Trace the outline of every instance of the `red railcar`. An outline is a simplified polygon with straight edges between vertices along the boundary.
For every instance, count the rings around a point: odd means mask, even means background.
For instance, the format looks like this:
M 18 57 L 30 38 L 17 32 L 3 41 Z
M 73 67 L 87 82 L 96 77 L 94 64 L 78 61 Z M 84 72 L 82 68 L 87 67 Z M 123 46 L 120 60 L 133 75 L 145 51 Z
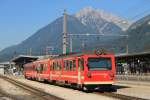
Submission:
M 24 67 L 24 74 L 25 78 L 30 79 L 34 79 L 37 72 L 35 71 L 35 67 L 33 63 L 27 63 L 29 64 L 25 64 Z
M 35 68 L 36 73 L 37 72 L 35 76 L 35 79 L 39 81 L 43 81 L 48 80 L 50 79 L 49 74 L 50 76 L 50 64 L 49 66 L 50 62 L 50 59 L 45 59 L 43 60 L 39 60 L 34 62 Z
M 108 54 L 100 54 L 102 55 L 96 54 L 74 54 L 72 55 L 60 56 L 49 59 L 43 60 L 38 61 L 34 62 L 35 70 L 36 71 L 32 73 L 36 73 L 36 79 L 41 80 L 45 80 L 56 83 L 65 85 L 76 86 L 77 88 L 81 88 L 85 90 L 99 88 L 103 88 L 111 86 L 115 81 L 115 59 L 114 55 Z M 26 78 L 26 73 L 25 76 Z

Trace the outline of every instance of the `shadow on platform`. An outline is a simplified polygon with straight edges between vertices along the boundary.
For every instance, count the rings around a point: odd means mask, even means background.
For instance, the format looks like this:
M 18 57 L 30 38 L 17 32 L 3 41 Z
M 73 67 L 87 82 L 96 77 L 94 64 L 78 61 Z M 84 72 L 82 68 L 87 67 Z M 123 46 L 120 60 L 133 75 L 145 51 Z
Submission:
M 128 88 L 132 88 L 128 86 L 115 85 L 113 85 L 114 88 L 118 90 L 119 89 Z

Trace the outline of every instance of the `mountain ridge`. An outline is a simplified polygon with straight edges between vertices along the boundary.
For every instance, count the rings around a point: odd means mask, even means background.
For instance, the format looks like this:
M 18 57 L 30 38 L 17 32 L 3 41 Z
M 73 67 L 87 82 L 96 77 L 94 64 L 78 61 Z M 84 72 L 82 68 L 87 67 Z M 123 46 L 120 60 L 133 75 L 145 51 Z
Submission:
M 125 30 L 131 25 L 131 21 L 130 23 L 129 21 L 115 15 L 110 13 L 108 13 L 102 10 L 98 9 L 94 9 L 91 7 L 86 7 L 82 9 L 74 15 L 76 16 L 76 17 L 80 19 L 82 18 L 80 17 L 82 17 L 89 14 L 92 15 L 93 13 L 94 18 L 100 18 L 106 21 L 107 22 L 111 22 L 115 24 L 123 30 Z M 85 24 L 84 20 L 81 20 L 82 23 Z
M 57 53 L 62 53 L 62 35 L 63 37 L 62 31 L 63 33 L 62 27 L 63 17 L 60 17 L 58 18 L 49 24 L 41 28 L 28 38 L 20 43 L 20 44 L 6 48 L 0 52 L 0 61 L 8 60 L 12 58 L 14 55 L 19 54 L 27 54 L 29 51 L 29 49 L 32 49 L 32 54 L 35 55 L 41 55 L 45 54 L 45 50 L 47 46 L 52 46 L 54 49 L 54 51 L 50 51 L 50 53 L 59 54 Z M 67 26 L 68 24 L 67 30 L 69 34 L 84 34 L 88 33 L 93 34 L 100 34 L 99 28 L 104 28 L 101 32 L 101 33 L 108 34 L 125 34 L 115 23 L 111 22 L 109 22 L 101 18 L 101 19 L 95 18 L 91 18 L 88 25 L 85 25 L 79 18 L 74 15 L 68 15 L 67 18 Z M 101 37 L 94 36 L 90 37 L 85 35 L 86 36 L 75 36 L 73 39 L 73 50 L 76 52 L 80 52 L 84 50 L 94 50 L 92 49 L 102 47 L 108 49 L 112 49 L 115 51 L 116 48 L 118 52 L 124 52 L 124 41 L 121 41 L 120 44 L 118 44 L 117 43 L 118 39 L 120 39 L 120 37 L 111 37 L 99 36 Z M 96 24 L 92 24 L 97 22 L 97 20 L 101 21 L 95 25 Z M 107 27 L 104 27 L 105 23 L 108 23 Z M 84 48 L 82 45 L 80 44 L 84 44 Z M 68 37 L 68 41 L 70 41 L 69 39 Z M 87 17 L 88 19 L 88 14 Z M 115 50 L 114 48 L 115 46 Z

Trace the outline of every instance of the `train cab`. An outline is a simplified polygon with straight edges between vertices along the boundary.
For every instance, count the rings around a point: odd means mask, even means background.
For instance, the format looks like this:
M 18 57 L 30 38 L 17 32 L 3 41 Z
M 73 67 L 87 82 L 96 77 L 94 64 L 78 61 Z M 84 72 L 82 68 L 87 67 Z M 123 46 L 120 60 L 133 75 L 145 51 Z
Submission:
M 110 88 L 110 87 L 115 81 L 115 59 L 114 55 L 108 55 L 110 54 L 104 55 L 88 54 L 89 55 L 84 55 L 80 57 L 78 57 L 78 84 L 83 84 L 81 85 L 85 88 L 91 89 L 90 88 L 92 89 L 99 88 L 106 88 L 106 87 Z

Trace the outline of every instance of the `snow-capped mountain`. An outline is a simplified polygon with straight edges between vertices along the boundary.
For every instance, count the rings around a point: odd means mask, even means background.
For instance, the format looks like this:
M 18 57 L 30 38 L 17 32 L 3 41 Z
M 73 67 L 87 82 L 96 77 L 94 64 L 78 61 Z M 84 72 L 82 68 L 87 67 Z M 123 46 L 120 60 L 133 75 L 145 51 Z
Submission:
M 105 11 L 98 9 L 94 9 L 91 7 L 85 7 L 87 8 L 83 8 L 82 10 L 75 14 L 75 18 L 76 16 L 83 24 L 92 26 L 92 27 L 96 29 L 100 32 L 104 31 L 103 30 L 105 31 L 106 27 L 107 29 L 109 25 L 110 28 L 110 24 L 113 24 L 115 27 L 115 30 L 118 26 L 118 28 L 121 28 L 121 30 L 126 30 L 131 24 L 130 22 L 124 19 L 110 13 L 106 13 Z M 112 30 L 114 27 L 113 27 L 109 29 L 106 30 Z

